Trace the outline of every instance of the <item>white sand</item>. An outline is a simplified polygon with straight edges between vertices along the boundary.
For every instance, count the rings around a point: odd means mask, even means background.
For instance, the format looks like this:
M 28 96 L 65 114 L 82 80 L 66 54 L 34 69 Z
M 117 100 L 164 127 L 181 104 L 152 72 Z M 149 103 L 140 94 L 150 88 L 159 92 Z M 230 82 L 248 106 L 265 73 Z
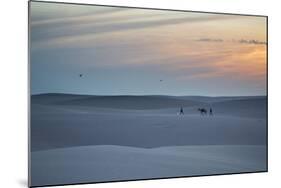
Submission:
M 55 95 L 41 95 L 32 97 L 31 115 L 32 185 L 61 184 L 103 181 L 185 176 L 260 171 L 266 171 L 266 97 L 258 97 L 210 98 L 155 96 L 125 97 L 105 97 L 100 101 L 97 96 Z M 213 107 L 214 117 L 207 116 L 203 117 L 198 114 L 197 107 Z M 184 105 L 185 116 L 176 115 L 180 108 L 179 103 Z
M 85 146 L 51 150 L 32 152 L 32 185 L 42 185 L 87 182 L 96 182 L 120 180 L 145 179 L 150 178 L 185 176 L 230 173 L 261 171 L 266 171 L 266 146 L 251 146 L 243 145 L 227 146 L 220 145 L 216 146 L 184 146 L 166 147 L 150 149 L 146 149 L 120 146 Z
M 32 123 L 32 151 L 57 148 L 87 145 L 116 145 L 149 148 L 165 146 L 186 145 L 208 145 L 212 144 L 249 145 L 262 145 L 266 144 L 266 120 L 262 118 L 243 117 L 218 114 L 214 111 L 214 117 L 201 117 L 196 110 L 189 112 L 186 108 L 186 115 L 182 116 L 177 115 L 177 109 L 137 110 L 107 109 L 70 106 L 60 106 L 32 105 L 33 116 L 31 121 Z

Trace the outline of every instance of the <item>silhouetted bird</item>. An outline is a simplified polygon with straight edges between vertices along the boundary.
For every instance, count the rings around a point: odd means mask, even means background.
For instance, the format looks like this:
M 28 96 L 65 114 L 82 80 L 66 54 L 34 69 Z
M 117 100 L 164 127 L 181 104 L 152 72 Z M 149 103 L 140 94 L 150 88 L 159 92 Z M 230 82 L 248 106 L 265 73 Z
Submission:
M 163 80 L 160 80 L 161 83 Z
M 83 75 L 84 74 L 79 74 L 79 77 L 82 77 Z

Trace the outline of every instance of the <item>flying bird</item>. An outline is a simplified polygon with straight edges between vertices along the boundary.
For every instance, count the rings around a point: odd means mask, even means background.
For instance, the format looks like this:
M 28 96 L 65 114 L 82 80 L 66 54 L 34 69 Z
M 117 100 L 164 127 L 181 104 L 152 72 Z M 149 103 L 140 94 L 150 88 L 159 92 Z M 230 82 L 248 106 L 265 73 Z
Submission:
M 161 83 L 163 80 L 160 80 Z
M 79 77 L 82 77 L 83 75 L 84 74 L 79 74 Z

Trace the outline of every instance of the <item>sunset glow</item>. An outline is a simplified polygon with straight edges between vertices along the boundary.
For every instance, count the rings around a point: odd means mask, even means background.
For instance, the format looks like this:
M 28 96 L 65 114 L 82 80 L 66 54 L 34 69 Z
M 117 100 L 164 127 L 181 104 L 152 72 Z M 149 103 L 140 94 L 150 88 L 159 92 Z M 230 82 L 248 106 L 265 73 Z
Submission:
M 191 12 L 167 11 L 96 6 L 71 5 L 51 4 L 46 4 L 43 9 L 39 6 L 41 2 L 32 2 L 30 21 L 31 33 L 31 52 L 32 93 L 43 93 L 47 91 L 73 93 L 81 92 L 91 94 L 137 94 L 198 95 L 265 95 L 267 80 L 267 48 L 266 17 L 214 14 Z M 76 75 L 81 73 L 86 75 L 84 80 L 77 80 Z M 160 79 L 165 81 L 159 84 Z

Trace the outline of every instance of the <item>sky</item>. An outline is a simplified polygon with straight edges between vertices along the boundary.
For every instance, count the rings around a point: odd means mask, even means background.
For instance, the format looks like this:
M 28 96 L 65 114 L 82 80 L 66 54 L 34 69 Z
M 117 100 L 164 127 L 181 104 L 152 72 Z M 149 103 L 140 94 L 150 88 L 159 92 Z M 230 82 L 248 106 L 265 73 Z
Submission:
M 31 94 L 52 93 L 62 93 L 104 95 L 166 95 L 185 96 L 189 95 L 212 96 L 239 96 L 266 95 L 267 73 L 266 69 L 267 63 L 266 18 L 262 17 L 191 12 L 127 8 L 36 2 L 30 2 L 30 61 L 31 83 Z

